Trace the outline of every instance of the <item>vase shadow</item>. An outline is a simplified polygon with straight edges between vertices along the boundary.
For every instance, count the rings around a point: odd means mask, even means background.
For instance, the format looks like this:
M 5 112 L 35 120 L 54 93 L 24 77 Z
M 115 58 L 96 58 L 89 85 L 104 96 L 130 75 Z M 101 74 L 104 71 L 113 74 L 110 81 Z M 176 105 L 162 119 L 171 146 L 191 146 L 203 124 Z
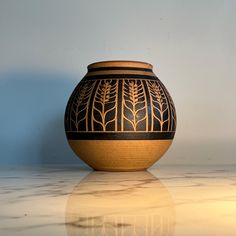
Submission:
M 0 73 L 0 94 L 1 120 L 0 144 L 1 154 L 5 157 L 0 159 L 0 164 L 5 165 L 45 165 L 49 164 L 56 165 L 64 164 L 73 165 L 81 165 L 82 161 L 75 155 L 67 144 L 64 128 L 64 113 L 67 101 L 74 88 L 79 81 L 81 77 L 61 72 L 50 71 L 20 70 L 12 70 Z

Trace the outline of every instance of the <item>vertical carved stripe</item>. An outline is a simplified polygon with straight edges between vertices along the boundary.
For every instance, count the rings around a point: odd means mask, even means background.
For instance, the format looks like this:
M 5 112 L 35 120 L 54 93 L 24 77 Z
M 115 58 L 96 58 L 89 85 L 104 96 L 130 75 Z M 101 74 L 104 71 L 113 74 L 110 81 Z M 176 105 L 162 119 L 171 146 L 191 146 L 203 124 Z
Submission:
M 88 120 L 89 115 L 88 110 L 90 103 L 92 95 L 93 90 L 95 85 L 95 82 L 93 82 L 92 87 L 90 91 L 91 91 L 91 93 L 87 102 L 86 109 L 86 131 L 89 131 L 88 124 L 89 123 Z
M 153 100 L 150 89 L 150 85 L 151 81 L 147 81 L 147 86 L 150 99 L 150 106 L 151 120 L 151 127 L 150 131 L 153 131 L 154 129 L 154 114 L 153 116 L 154 112 L 153 105 Z
M 118 84 L 117 88 L 118 86 L 117 99 L 118 99 L 117 102 L 117 122 L 116 120 L 117 126 L 117 131 L 121 131 L 122 117 L 122 100 L 123 102 L 122 93 L 122 79 L 120 80 L 118 80 Z
M 119 130 L 117 129 L 118 115 L 118 91 L 119 93 L 118 88 L 119 80 L 116 80 L 116 92 L 115 107 L 115 123 L 114 121 L 115 125 L 115 131 Z
M 91 129 L 92 127 L 91 131 L 94 131 L 94 111 L 95 103 L 96 95 L 98 92 L 98 90 L 101 84 L 102 84 L 102 80 L 100 80 L 99 82 L 98 80 L 98 85 L 95 92 L 93 101 L 92 106 L 92 111 L 91 115 L 92 113 L 91 118 Z
M 122 87 L 121 92 L 122 96 L 120 97 L 122 97 L 121 104 L 121 131 L 124 131 L 124 116 L 123 118 L 124 114 L 124 78 L 122 81 Z
M 100 82 L 99 80 L 97 81 L 96 81 L 94 86 L 93 89 L 92 94 L 91 92 L 90 103 L 88 109 L 88 114 L 91 114 L 93 115 L 93 106 L 95 98 L 95 93 L 97 90 L 98 86 Z M 93 123 L 92 116 L 90 115 L 88 117 L 88 130 L 90 131 L 94 131 L 93 127 Z
M 145 92 L 146 102 L 147 106 L 147 110 L 146 110 L 148 118 L 147 116 L 148 124 L 146 131 L 153 131 L 153 115 L 152 115 L 153 113 L 152 108 L 153 110 L 151 96 L 149 89 L 148 82 L 150 81 L 147 81 L 143 80 L 143 84 Z
M 140 81 L 142 85 L 142 88 L 144 96 L 145 111 L 146 114 L 144 115 L 146 116 L 145 121 L 145 131 L 148 131 L 148 111 L 147 100 L 146 91 L 144 85 L 144 81 L 140 80 L 142 81 Z
M 171 131 L 171 122 L 172 118 L 171 118 L 172 116 L 171 111 L 170 104 L 169 100 L 168 95 L 166 92 L 166 88 L 165 87 L 158 78 L 158 82 L 156 83 L 159 83 L 161 87 L 163 92 L 165 95 L 168 107 L 168 127 L 167 131 Z
M 174 104 L 172 99 L 170 96 L 171 101 L 172 115 L 173 125 L 171 131 L 175 131 L 176 130 L 177 122 L 176 112 Z

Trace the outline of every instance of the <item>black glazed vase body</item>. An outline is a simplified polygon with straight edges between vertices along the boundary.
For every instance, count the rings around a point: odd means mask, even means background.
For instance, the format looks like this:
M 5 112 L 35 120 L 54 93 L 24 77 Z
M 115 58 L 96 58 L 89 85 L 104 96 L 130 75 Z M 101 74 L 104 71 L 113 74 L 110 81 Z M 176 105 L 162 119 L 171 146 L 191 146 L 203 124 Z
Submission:
M 88 72 L 75 88 L 68 102 L 65 113 L 65 128 L 66 134 L 69 144 L 75 153 L 86 163 L 95 170 L 112 171 L 130 171 L 145 170 L 157 161 L 167 150 L 171 144 L 175 134 L 176 128 L 176 112 L 172 98 L 163 84 L 153 72 L 151 64 L 137 61 L 106 61 L 90 64 L 88 67 Z

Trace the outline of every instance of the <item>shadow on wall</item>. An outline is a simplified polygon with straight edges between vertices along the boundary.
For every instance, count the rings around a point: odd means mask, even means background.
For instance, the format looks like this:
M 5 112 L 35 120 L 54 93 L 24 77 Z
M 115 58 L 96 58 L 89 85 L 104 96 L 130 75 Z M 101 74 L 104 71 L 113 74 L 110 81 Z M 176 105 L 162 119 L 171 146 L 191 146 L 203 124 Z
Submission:
M 64 130 L 64 113 L 67 101 L 74 88 L 82 76 L 76 78 L 71 75 L 67 75 L 62 73 L 40 72 L 24 72 L 9 72 L 0 75 L 0 105 L 1 109 L 0 124 L 0 148 L 1 152 L 0 165 L 25 165 L 64 164 L 76 164 L 80 165 L 83 163 L 75 155 L 70 148 L 67 143 Z

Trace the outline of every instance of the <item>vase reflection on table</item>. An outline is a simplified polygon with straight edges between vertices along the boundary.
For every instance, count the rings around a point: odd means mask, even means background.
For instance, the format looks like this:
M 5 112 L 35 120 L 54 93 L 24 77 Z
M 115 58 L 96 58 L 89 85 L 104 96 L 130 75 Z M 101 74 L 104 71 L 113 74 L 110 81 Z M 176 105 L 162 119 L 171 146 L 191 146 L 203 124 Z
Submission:
M 66 223 L 67 232 L 69 236 L 82 235 L 96 236 L 99 235 L 120 236 L 118 235 L 127 236 L 138 235 L 142 236 L 155 235 L 162 235 L 171 236 L 174 234 L 175 220 L 175 209 L 173 201 L 166 187 L 155 177 L 151 173 L 144 171 L 133 173 L 117 173 L 93 172 L 87 176 L 77 185 L 76 185 L 67 202 L 65 219 Z

